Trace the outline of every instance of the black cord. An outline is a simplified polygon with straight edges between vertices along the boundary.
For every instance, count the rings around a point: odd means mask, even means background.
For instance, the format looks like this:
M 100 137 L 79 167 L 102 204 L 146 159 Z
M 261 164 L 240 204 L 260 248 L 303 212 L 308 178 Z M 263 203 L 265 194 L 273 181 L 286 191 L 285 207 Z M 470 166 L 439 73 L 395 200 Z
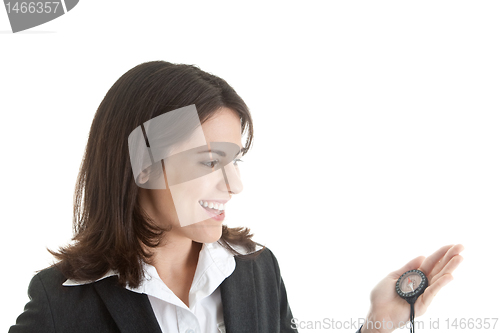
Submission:
M 410 306 L 410 333 L 414 333 L 414 318 L 415 314 L 414 309 L 414 303 L 411 303 Z

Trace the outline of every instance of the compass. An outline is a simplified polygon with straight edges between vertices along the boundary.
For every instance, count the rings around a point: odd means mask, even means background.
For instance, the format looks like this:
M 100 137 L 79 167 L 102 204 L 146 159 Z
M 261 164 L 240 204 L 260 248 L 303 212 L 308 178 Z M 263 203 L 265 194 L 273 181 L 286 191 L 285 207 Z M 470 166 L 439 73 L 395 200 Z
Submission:
M 418 270 L 409 270 L 400 276 L 396 283 L 396 291 L 398 295 L 407 301 L 410 305 L 410 332 L 414 332 L 414 304 L 417 299 L 424 291 L 428 286 L 428 279 L 422 271 Z
M 410 270 L 401 275 L 398 280 L 396 284 L 396 291 L 400 297 L 404 298 L 410 304 L 415 302 L 417 298 L 421 295 L 428 285 L 427 279 L 423 272 L 419 270 Z

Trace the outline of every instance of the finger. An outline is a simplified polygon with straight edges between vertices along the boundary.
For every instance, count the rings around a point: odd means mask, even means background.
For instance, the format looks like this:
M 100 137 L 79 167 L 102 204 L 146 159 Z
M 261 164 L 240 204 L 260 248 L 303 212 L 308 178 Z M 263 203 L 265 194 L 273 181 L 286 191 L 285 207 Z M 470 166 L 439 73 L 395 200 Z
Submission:
M 459 255 L 455 255 L 452 259 L 451 258 L 445 267 L 438 273 L 430 279 L 429 280 L 430 284 L 431 284 L 435 281 L 436 281 L 441 277 L 446 274 L 451 274 L 459 265 L 463 260 L 463 257 Z
M 464 245 L 458 244 L 452 247 L 452 248 L 448 250 L 444 257 L 437 263 L 429 274 L 428 276 L 429 280 L 432 280 L 436 275 L 440 273 L 447 264 L 464 249 Z
M 450 274 L 444 274 L 431 285 L 425 289 L 424 293 L 423 293 L 421 298 L 422 300 L 422 306 L 423 308 L 418 310 L 420 313 L 425 312 L 425 310 L 431 303 L 436 294 L 438 293 L 440 289 L 453 280 L 453 276 Z
M 405 265 L 399 269 L 389 274 L 389 276 L 395 279 L 397 279 L 404 273 L 410 270 L 419 268 L 420 267 L 425 258 L 424 256 L 420 256 L 418 257 L 413 259 Z
M 447 245 L 442 247 L 424 260 L 422 264 L 419 269 L 420 270 L 427 276 L 431 273 L 436 264 L 443 258 L 448 251 L 450 249 L 454 246 L 452 245 Z

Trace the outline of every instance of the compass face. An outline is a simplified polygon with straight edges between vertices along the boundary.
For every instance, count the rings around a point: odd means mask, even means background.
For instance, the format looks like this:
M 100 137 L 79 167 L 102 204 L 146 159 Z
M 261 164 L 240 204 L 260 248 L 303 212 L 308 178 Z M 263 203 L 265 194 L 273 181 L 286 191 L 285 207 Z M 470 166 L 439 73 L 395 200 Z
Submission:
M 396 284 L 396 290 L 399 295 L 404 298 L 408 297 L 419 296 L 427 286 L 427 280 L 425 276 L 422 271 L 416 270 L 410 270 L 402 275 L 398 280 Z
M 400 288 L 402 292 L 407 293 L 414 292 L 417 287 L 418 286 L 419 286 L 422 280 L 421 276 L 418 274 L 414 272 L 415 273 L 410 273 L 405 276 L 400 282 Z

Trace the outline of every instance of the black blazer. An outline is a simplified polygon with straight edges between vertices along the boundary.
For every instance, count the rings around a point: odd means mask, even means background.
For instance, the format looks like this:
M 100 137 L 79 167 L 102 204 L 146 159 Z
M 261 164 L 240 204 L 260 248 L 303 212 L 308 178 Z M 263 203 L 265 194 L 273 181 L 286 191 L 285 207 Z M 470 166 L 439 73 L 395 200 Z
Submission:
M 41 271 L 32 278 L 28 288 L 29 302 L 25 305 L 24 312 L 17 317 L 16 324 L 10 327 L 9 333 L 45 332 L 66 333 L 120 332 L 125 333 L 162 333 L 147 295 L 134 292 L 117 285 L 118 276 L 111 276 L 89 284 L 78 286 L 61 286 L 67 278 L 56 268 L 52 267 Z M 220 287 L 226 332 L 268 333 L 273 332 L 297 332 L 292 326 L 292 313 L 288 303 L 286 291 L 276 258 L 269 249 L 265 248 L 257 258 L 245 261 L 235 256 L 236 266 L 232 274 L 224 280 Z

